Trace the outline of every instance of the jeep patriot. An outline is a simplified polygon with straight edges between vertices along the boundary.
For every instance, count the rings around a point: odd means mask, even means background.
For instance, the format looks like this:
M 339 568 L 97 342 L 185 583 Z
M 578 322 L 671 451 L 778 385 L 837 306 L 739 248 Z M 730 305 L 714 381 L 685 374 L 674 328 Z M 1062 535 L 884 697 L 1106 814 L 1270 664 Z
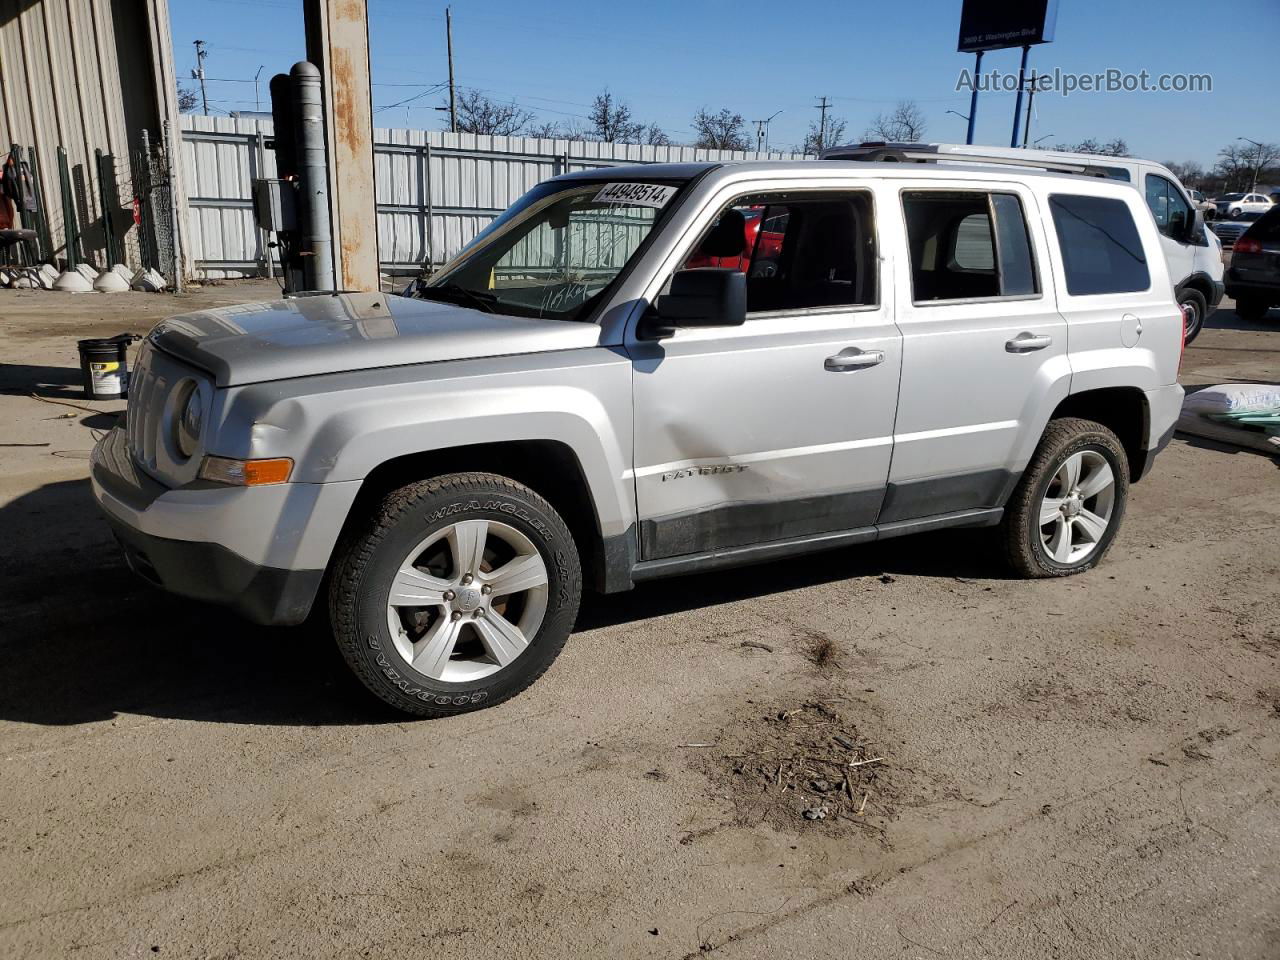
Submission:
M 405 713 L 436 717 L 500 703 L 535 682 L 564 647 L 585 585 L 609 594 L 637 583 L 947 527 L 993 527 L 1014 571 L 1028 578 L 1079 574 L 1101 561 L 1121 526 L 1130 484 L 1141 480 L 1171 436 L 1183 397 L 1177 379 L 1184 333 L 1155 222 L 1136 189 L 1103 179 L 1009 168 L 844 161 L 771 161 L 618 167 L 561 176 L 535 186 L 440 269 L 399 296 L 376 293 L 313 294 L 180 316 L 159 323 L 139 350 L 126 419 L 95 448 L 92 489 L 135 571 L 168 591 L 229 605 L 260 624 L 292 624 L 323 613 L 348 664 L 369 690 Z

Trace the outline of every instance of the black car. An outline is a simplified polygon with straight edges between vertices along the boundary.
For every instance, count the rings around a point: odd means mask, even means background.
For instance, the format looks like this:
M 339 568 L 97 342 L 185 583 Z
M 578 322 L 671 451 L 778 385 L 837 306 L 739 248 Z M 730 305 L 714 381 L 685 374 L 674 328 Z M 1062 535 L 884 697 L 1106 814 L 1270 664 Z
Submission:
M 1273 207 L 1247 229 L 1235 242 L 1230 265 L 1224 278 L 1226 294 L 1236 301 L 1236 313 L 1245 320 L 1261 320 L 1271 306 L 1280 305 L 1280 207 Z

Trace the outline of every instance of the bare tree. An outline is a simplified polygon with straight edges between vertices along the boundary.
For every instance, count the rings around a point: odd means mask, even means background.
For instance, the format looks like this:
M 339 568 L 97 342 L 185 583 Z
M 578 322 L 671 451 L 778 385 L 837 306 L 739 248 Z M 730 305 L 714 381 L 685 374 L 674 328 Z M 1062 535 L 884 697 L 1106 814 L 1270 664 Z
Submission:
M 919 142 L 923 140 L 927 125 L 923 113 L 916 102 L 912 100 L 905 100 L 899 102 L 891 112 L 878 114 L 864 134 L 865 140 L 880 140 L 888 142 Z
M 848 122 L 844 118 L 827 117 L 824 130 L 821 120 L 812 121 L 801 145 L 795 147 L 795 152 L 806 154 L 818 155 L 827 147 L 844 142 Z
M 179 113 L 190 113 L 195 111 L 199 105 L 200 101 L 199 95 L 195 90 L 179 85 L 177 87 L 177 102 Z
M 630 105 L 614 97 L 607 88 L 596 96 L 587 118 L 593 126 L 592 139 L 608 142 L 639 143 L 645 130 L 645 125 L 633 119 Z
M 1219 151 L 1215 172 L 1222 177 L 1226 190 L 1247 191 L 1255 190 L 1258 182 L 1274 179 L 1280 175 L 1280 146 L 1274 143 L 1232 142 Z
M 1174 161 L 1168 161 L 1163 164 L 1189 189 L 1202 189 L 1207 178 L 1204 168 L 1200 164 L 1193 161 L 1178 162 Z
M 655 123 L 650 123 L 645 129 L 642 136 L 642 143 L 654 146 L 671 146 L 673 142 L 669 135 Z
M 524 135 L 529 137 L 549 139 L 567 139 L 562 129 L 561 125 L 556 122 L 544 122 L 537 124 L 532 124 L 525 129 Z
M 692 123 L 697 136 L 693 145 L 697 148 L 744 151 L 748 149 L 748 139 L 742 115 L 732 112 L 727 108 L 722 108 L 718 113 L 711 113 L 704 106 L 694 115 Z
M 1103 143 L 1094 138 L 1087 138 L 1076 144 L 1058 144 L 1053 148 L 1059 151 L 1118 157 L 1124 157 L 1129 155 L 1129 148 L 1125 139 L 1119 138 Z
M 532 112 L 513 103 L 493 101 L 477 89 L 459 89 L 456 100 L 458 132 L 502 136 L 517 135 L 534 117 Z

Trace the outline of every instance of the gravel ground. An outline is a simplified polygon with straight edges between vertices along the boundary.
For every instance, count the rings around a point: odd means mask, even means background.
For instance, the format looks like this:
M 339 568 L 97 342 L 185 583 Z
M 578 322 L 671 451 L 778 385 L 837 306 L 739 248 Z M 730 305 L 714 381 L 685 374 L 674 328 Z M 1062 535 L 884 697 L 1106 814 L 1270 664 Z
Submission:
M 314 628 L 267 630 L 154 591 L 126 572 L 87 494 L 87 450 L 123 404 L 91 403 L 92 412 L 42 400 L 78 400 L 75 338 L 144 329 L 163 315 L 267 295 L 267 284 L 210 286 L 187 297 L 0 292 L 0 942 L 2 957 L 688 957 L 1280 957 L 1280 463 L 1265 456 L 1178 438 L 1133 493 L 1126 524 L 1106 564 L 1081 578 L 1031 583 L 1008 579 L 979 536 L 955 530 L 750 569 L 647 584 L 624 596 L 590 599 L 562 657 L 533 689 L 501 707 L 443 722 L 400 722 L 348 685 L 329 640 Z M 1280 378 L 1280 327 L 1242 323 L 1226 303 L 1184 358 L 1185 383 Z

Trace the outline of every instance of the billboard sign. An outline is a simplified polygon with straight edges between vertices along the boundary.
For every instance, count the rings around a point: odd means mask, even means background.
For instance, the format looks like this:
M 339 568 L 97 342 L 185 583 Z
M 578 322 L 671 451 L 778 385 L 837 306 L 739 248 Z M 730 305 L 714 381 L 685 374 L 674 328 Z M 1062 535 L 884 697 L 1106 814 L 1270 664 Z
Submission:
M 1023 0 L 1014 4 L 1007 0 L 963 0 L 958 46 L 958 52 L 973 52 L 1025 46 L 1052 41 L 1056 19 L 1057 0 Z

